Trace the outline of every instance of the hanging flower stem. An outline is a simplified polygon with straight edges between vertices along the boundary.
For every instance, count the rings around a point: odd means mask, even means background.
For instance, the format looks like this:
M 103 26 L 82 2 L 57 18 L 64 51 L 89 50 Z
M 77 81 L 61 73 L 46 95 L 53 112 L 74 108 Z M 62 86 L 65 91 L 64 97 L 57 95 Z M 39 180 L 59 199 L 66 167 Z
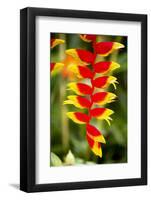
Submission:
M 106 143 L 105 139 L 103 135 L 95 126 L 91 124 L 91 119 L 94 118 L 100 120 L 105 120 L 110 126 L 110 121 L 112 120 L 111 115 L 115 112 L 110 109 L 104 107 L 105 104 L 110 103 L 115 101 L 116 97 L 115 93 L 107 92 L 106 89 L 112 84 L 116 90 L 117 78 L 109 75 L 110 72 L 120 67 L 118 63 L 110 61 L 106 61 L 96 62 L 97 55 L 105 57 L 106 56 L 113 52 L 113 51 L 124 47 L 125 46 L 121 44 L 116 42 L 96 42 L 96 35 L 82 35 L 80 36 L 84 41 L 92 43 L 93 52 L 88 51 L 83 49 L 72 49 L 66 50 L 66 53 L 74 58 L 79 64 L 78 66 L 72 69 L 76 74 L 78 78 L 83 79 L 90 79 L 91 85 L 86 84 L 80 81 L 78 82 L 73 82 L 68 84 L 68 90 L 74 91 L 77 95 L 69 95 L 67 100 L 64 101 L 64 104 L 72 104 L 76 107 L 82 109 L 88 109 L 88 115 L 83 112 L 68 112 L 66 115 L 76 123 L 81 124 L 86 124 L 86 138 L 89 145 L 94 154 L 102 158 L 102 151 L 101 144 Z M 95 93 L 95 88 L 102 90 Z M 92 65 L 92 69 L 89 68 L 88 65 Z M 97 73 L 99 76 L 95 77 Z

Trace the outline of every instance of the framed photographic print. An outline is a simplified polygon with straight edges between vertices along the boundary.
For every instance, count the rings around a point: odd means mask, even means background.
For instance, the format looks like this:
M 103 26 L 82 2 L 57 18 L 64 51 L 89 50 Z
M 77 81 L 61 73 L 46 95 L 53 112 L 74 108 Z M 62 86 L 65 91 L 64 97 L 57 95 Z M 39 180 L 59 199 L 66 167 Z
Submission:
M 140 14 L 113 13 L 39 8 L 26 8 L 21 10 L 20 15 L 20 119 L 20 189 L 27 192 L 33 192 L 59 190 L 78 189 L 141 185 L 147 185 L 147 16 Z

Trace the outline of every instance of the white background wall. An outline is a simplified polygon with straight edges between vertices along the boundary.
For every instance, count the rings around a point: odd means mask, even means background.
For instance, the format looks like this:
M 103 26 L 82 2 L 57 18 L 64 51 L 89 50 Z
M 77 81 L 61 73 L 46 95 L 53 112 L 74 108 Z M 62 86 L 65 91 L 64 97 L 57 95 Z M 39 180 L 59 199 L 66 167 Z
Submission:
M 89 10 L 121 12 L 138 13 L 143 13 L 148 14 L 148 22 L 149 36 L 151 33 L 150 17 L 151 9 L 151 0 L 134 1 L 130 0 L 107 0 L 103 1 L 99 0 L 59 0 L 61 1 L 39 0 L 36 1 L 32 0 L 13 0 L 15 1 L 5 0 L 0 2 L 0 199 L 17 199 L 33 200 L 64 199 L 107 199 L 122 199 L 124 200 L 137 198 L 146 200 L 151 198 L 151 189 L 150 185 L 151 181 L 151 175 L 150 171 L 151 167 L 150 151 L 151 149 L 150 144 L 151 136 L 148 130 L 148 147 L 149 153 L 148 157 L 149 165 L 149 185 L 147 186 L 100 189 L 93 189 L 89 190 L 57 192 L 27 194 L 18 190 L 19 178 L 19 9 L 29 6 L 38 7 L 43 7 L 56 8 Z M 151 115 L 150 113 L 148 121 L 150 124 Z M 148 45 L 149 54 L 150 56 L 150 45 Z M 149 66 L 151 60 L 149 55 Z M 148 44 L 151 42 L 149 37 Z M 148 75 L 151 72 L 149 68 Z M 149 102 L 150 100 L 150 91 L 149 93 Z M 148 107 L 150 108 L 150 103 Z M 149 86 L 151 85 L 150 81 Z

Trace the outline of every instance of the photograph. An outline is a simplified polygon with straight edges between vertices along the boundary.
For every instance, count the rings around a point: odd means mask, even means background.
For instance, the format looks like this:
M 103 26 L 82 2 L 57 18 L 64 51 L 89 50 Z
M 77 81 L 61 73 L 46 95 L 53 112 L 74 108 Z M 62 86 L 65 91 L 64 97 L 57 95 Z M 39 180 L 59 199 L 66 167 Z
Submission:
M 21 95 L 20 96 L 21 118 L 20 129 L 20 189 L 27 192 L 39 192 L 80 189 L 101 188 L 147 185 L 147 15 L 142 14 L 111 12 L 102 12 L 83 10 L 76 10 L 41 8 L 29 8 L 21 9 L 20 47 L 21 51 L 20 62 L 20 75 L 21 79 L 20 86 Z
M 72 166 L 79 165 L 113 164 L 122 163 L 127 163 L 127 139 L 128 137 L 127 126 L 127 61 L 128 37 L 123 35 L 119 36 L 113 35 L 103 35 L 69 33 L 50 33 L 50 61 L 50 144 L 50 167 Z

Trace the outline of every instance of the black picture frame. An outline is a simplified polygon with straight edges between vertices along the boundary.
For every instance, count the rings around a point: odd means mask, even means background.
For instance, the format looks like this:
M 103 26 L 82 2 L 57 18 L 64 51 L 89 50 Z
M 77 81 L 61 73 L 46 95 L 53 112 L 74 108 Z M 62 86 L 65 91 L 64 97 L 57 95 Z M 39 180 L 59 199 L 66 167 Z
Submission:
M 48 191 L 82 189 L 94 188 L 115 187 L 127 186 L 140 185 L 147 185 L 147 15 L 139 14 L 132 14 L 104 12 L 84 11 L 57 9 L 39 8 L 35 8 L 29 7 L 21 10 L 20 13 L 20 190 L 27 192 L 39 192 Z M 141 22 L 141 91 L 141 156 L 141 178 L 110 180 L 91 181 L 79 182 L 62 183 L 44 184 L 36 184 L 35 180 L 36 172 L 35 153 L 36 155 L 35 144 L 36 146 L 35 139 L 36 135 L 35 130 L 35 103 L 36 99 L 35 90 L 36 86 L 35 83 L 36 77 L 35 73 L 36 69 L 35 60 L 35 20 L 37 16 L 44 16 L 65 17 L 72 18 L 95 19 L 124 21 L 137 22 Z

